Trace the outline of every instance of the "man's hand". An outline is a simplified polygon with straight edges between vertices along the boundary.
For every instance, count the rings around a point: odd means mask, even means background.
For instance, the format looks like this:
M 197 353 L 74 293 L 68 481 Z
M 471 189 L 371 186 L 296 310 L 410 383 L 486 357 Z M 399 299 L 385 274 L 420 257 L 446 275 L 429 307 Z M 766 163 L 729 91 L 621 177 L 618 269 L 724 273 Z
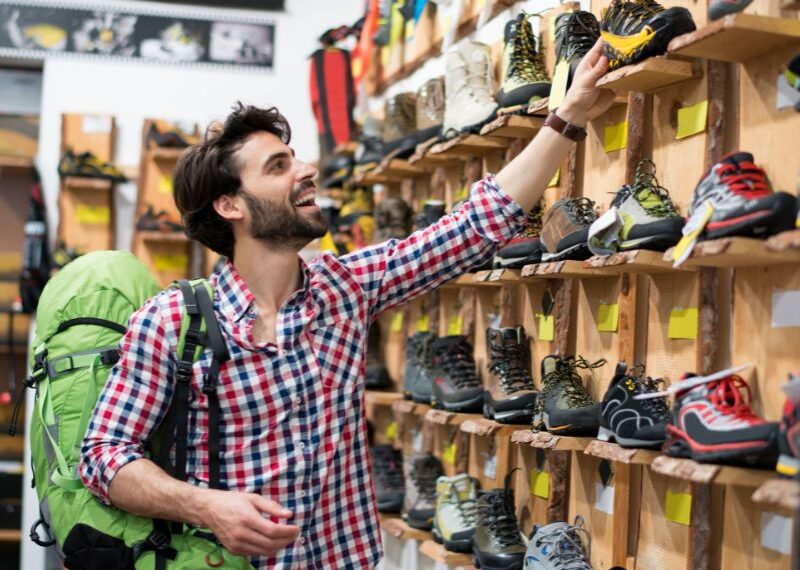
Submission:
M 205 525 L 215 534 L 225 548 L 235 555 L 256 556 L 272 556 L 295 540 L 300 530 L 298 526 L 282 524 L 269 519 L 287 519 L 292 515 L 291 511 L 283 508 L 277 503 L 258 494 L 244 493 L 229 491 L 211 491 L 205 496 L 201 515 Z
M 611 90 L 597 88 L 596 83 L 608 70 L 608 58 L 603 54 L 602 39 L 598 39 L 596 43 L 581 61 L 576 70 L 571 86 L 558 110 L 558 114 L 562 119 L 579 126 L 584 127 L 591 120 L 601 115 L 611 107 L 616 94 Z

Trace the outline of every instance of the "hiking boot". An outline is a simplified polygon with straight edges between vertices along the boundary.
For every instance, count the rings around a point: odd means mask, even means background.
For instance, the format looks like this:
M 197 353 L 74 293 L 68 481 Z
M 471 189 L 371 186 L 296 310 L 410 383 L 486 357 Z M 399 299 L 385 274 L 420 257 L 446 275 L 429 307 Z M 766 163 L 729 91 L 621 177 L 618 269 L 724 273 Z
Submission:
M 414 93 L 407 92 L 395 95 L 386 99 L 384 107 L 384 117 L 382 133 L 382 138 L 388 148 L 398 141 L 416 133 L 416 97 Z
M 422 229 L 436 222 L 443 216 L 446 215 L 445 202 L 441 200 L 426 200 L 422 207 L 422 211 L 417 214 L 415 221 L 416 229 Z
M 671 414 L 664 397 L 641 400 L 633 399 L 635 395 L 657 392 L 659 380 L 644 376 L 644 366 L 636 366 L 626 374 L 625 363 L 620 363 L 603 399 L 598 437 L 601 441 L 615 441 L 623 447 L 659 448 L 666 439 L 666 426 L 671 420 Z
M 67 149 L 61 158 L 58 165 L 58 173 L 61 178 L 69 176 L 94 178 L 112 181 L 113 182 L 127 182 L 126 176 L 113 164 L 102 161 L 91 152 L 84 152 L 76 155 L 71 149 Z
M 730 236 L 741 236 L 764 237 L 794 228 L 797 211 L 797 203 L 795 197 L 785 192 L 774 192 L 763 169 L 754 164 L 752 154 L 744 152 L 736 152 L 726 156 L 719 162 L 711 167 L 695 189 L 688 213 L 690 218 L 701 209 L 706 201 L 710 201 L 714 209 L 700 239 L 712 239 Z
M 369 327 L 366 355 L 365 372 L 365 388 L 369 390 L 384 390 L 393 388 L 393 384 L 387 368 L 384 363 L 381 356 L 381 333 L 379 323 L 376 322 Z
M 514 493 L 510 486 L 513 470 L 505 477 L 505 485 L 503 489 L 495 489 L 479 493 L 477 504 L 478 519 L 473 541 L 473 554 L 475 566 L 484 570 L 522 570 L 526 548 L 524 538 L 519 529 L 515 513 Z
M 361 126 L 361 134 L 359 137 L 359 144 L 356 149 L 353 156 L 355 163 L 353 170 L 353 174 L 359 174 L 373 169 L 378 166 L 385 153 L 384 144 L 381 139 L 382 129 L 382 122 L 371 115 L 367 115 Z
M 425 332 L 418 332 L 409 338 L 406 347 L 406 358 L 403 387 L 404 397 L 419 403 L 430 404 L 432 392 L 432 382 L 429 376 L 422 372 L 432 365 L 432 359 L 431 344 L 436 337 L 433 333 Z
M 460 474 L 453 477 L 441 477 L 437 480 L 436 487 L 437 501 L 432 533 L 434 540 L 443 545 L 448 551 L 457 552 L 468 552 L 472 550 L 473 539 L 477 522 L 477 496 L 479 484 L 477 479 L 466 474 Z
M 591 252 L 598 255 L 608 255 L 614 252 L 641 249 L 664 251 L 678 242 L 682 236 L 682 231 L 685 221 L 677 212 L 666 189 L 660 186 L 655 176 L 655 165 L 650 159 L 643 159 L 637 166 L 635 181 L 633 185 L 624 185 L 616 194 L 610 205 L 616 213 L 616 220 L 610 227 L 600 218 L 590 227 L 588 243 Z
M 436 77 L 423 84 L 416 92 L 416 128 L 421 134 L 420 138 L 426 140 L 431 138 L 440 134 L 445 112 L 445 83 L 443 77 Z
M 593 13 L 585 11 L 578 11 L 574 12 L 565 12 L 558 15 L 555 21 L 555 60 L 556 64 L 563 60 L 568 61 L 569 69 L 567 88 L 571 85 L 575 70 L 582 59 L 595 43 L 600 36 L 599 24 Z
M 409 457 L 405 458 L 403 465 L 405 480 L 405 496 L 402 516 L 409 526 L 422 530 L 431 531 L 436 510 L 436 489 L 437 479 L 444 475 L 443 467 L 441 461 L 430 453 L 414 453 Z
M 375 232 L 375 242 L 377 243 L 385 241 L 389 239 L 402 239 L 408 236 L 411 232 L 413 217 L 413 212 L 410 206 L 403 199 L 389 197 L 382 200 L 376 205 L 374 213 L 376 229 Z
M 693 386 L 694 375 L 688 373 L 682 383 L 686 388 L 677 392 L 673 407 L 673 422 L 667 426 L 668 439 L 662 449 L 668 456 L 688 458 L 701 462 L 742 464 L 752 466 L 774 467 L 778 456 L 777 441 L 777 423 L 767 422 L 754 414 L 749 405 L 751 398 L 749 386 L 739 375 L 731 374 L 719 379 Z
M 145 146 L 148 148 L 160 147 L 165 148 L 185 148 L 200 141 L 199 137 L 187 134 L 176 127 L 161 133 L 155 123 L 151 123 L 146 138 Z
M 382 513 L 399 514 L 404 503 L 405 489 L 403 471 L 403 462 L 402 453 L 390 445 L 375 445 L 370 448 L 372 459 L 372 464 L 374 476 L 375 494 L 378 511 Z
M 540 238 L 546 251 L 542 255 L 542 262 L 558 261 L 567 259 L 576 260 L 583 260 L 588 258 L 591 254 L 587 243 L 589 228 L 597 218 L 594 208 L 594 202 L 584 197 L 575 199 L 565 198 L 558 200 L 545 214 Z
M 58 240 L 52 256 L 53 263 L 56 269 L 61 269 L 70 262 L 76 259 L 85 253 L 75 248 L 67 246 L 63 240 Z
M 530 23 L 526 14 L 522 11 L 517 17 L 507 22 L 505 26 L 502 57 L 502 75 L 503 79 L 496 99 L 500 107 L 511 107 L 530 103 L 549 95 L 551 85 L 546 70 L 542 55 L 536 48 L 536 40 Z
M 540 262 L 544 249 L 539 236 L 541 232 L 542 224 L 543 203 L 541 199 L 534 208 L 527 214 L 525 224 L 509 242 L 497 252 L 494 261 L 494 268 L 520 268 L 526 265 Z
M 741 12 L 752 3 L 752 0 L 712 0 L 708 7 L 708 16 L 711 21 L 719 19 L 727 15 Z
M 696 26 L 688 9 L 681 7 L 672 7 L 667 9 L 653 0 L 612 0 L 608 8 L 604 9 L 600 25 L 605 51 L 609 61 L 609 70 L 641 61 L 650 57 L 665 54 L 670 39 L 695 30 Z
M 140 231 L 156 231 L 166 233 L 183 232 L 183 226 L 172 219 L 168 213 L 164 210 L 157 212 L 154 209 L 153 205 L 149 204 L 146 211 L 136 220 L 136 229 Z
M 352 177 L 353 167 L 353 157 L 346 155 L 335 155 L 324 165 L 321 174 L 323 188 L 330 188 L 341 187 L 348 178 Z
M 592 436 L 596 435 L 600 423 L 601 405 L 593 400 L 582 384 L 578 369 L 593 369 L 605 364 L 604 358 L 591 364 L 581 357 L 562 357 L 551 355 L 542 359 L 541 368 L 542 388 L 540 392 L 533 420 L 533 427 L 537 430 L 543 429 L 561 435 L 583 435 Z
M 447 53 L 445 87 L 446 101 L 442 132 L 451 134 L 468 131 L 476 132 L 496 115 L 497 105 L 493 97 L 492 65 L 489 45 L 471 41 L 464 41 L 449 49 Z
M 431 346 L 435 365 L 426 371 L 433 383 L 433 393 L 431 399 L 431 405 L 436 408 L 454 412 L 465 413 L 479 412 L 483 404 L 483 387 L 477 377 L 476 372 L 472 346 L 465 335 L 451 335 L 436 339 Z
M 563 522 L 556 522 L 543 526 L 535 525 L 526 552 L 525 570 L 593 570 L 590 562 L 591 536 L 585 527 L 583 518 L 579 515 L 575 519 L 573 525 Z
M 800 376 L 790 375 L 789 381 L 782 386 L 787 397 L 784 407 L 782 420 L 779 425 L 778 444 L 780 454 L 776 468 L 779 474 L 789 477 L 796 477 L 800 469 L 800 407 L 798 403 L 800 399 Z
M 522 326 L 495 329 L 487 328 L 487 341 L 489 356 L 489 388 L 484 393 L 484 416 L 501 423 L 531 423 L 538 395 L 529 371 L 527 337 Z

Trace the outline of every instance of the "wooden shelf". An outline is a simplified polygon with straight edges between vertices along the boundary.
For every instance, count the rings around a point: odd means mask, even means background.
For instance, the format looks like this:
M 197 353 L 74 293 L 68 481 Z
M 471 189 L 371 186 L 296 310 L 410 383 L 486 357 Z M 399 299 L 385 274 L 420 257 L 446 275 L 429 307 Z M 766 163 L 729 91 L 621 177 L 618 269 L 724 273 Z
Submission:
M 481 135 L 489 135 L 498 137 L 513 138 L 523 137 L 524 138 L 533 138 L 543 125 L 545 119 L 540 116 L 509 114 L 507 115 L 502 115 L 482 128 L 480 132 Z
M 102 190 L 110 190 L 112 186 L 112 182 L 109 180 L 87 177 L 68 176 L 68 177 L 63 178 L 62 183 L 63 187 L 69 189 L 79 189 Z
M 353 181 L 355 184 L 367 186 L 377 184 L 389 184 L 395 181 L 381 173 L 378 168 L 376 168 L 365 172 L 357 174 L 353 176 Z
M 535 448 L 548 449 L 559 451 L 584 451 L 589 444 L 595 439 L 583 437 L 560 436 L 543 431 L 535 432 L 528 428 L 514 431 L 511 436 L 511 442 L 523 445 L 528 445 Z
M 672 54 L 725 61 L 744 62 L 795 42 L 800 43 L 800 20 L 740 13 L 726 16 L 696 31 L 676 37 L 669 43 L 668 52 Z
M 784 3 L 780 6 L 780 10 L 787 10 L 785 11 L 794 10 L 800 10 L 800 0 L 795 0 Z
M 618 270 L 603 268 L 596 268 L 586 267 L 583 261 L 566 260 L 566 261 L 551 262 L 527 265 L 522 268 L 520 278 L 590 278 L 616 276 L 620 273 Z
M 504 285 L 520 284 L 520 271 L 513 269 L 496 269 L 494 270 L 484 270 L 472 273 L 463 274 L 441 286 L 450 288 L 467 286 L 471 287 L 478 286 L 484 286 L 498 287 Z
M 426 531 L 421 530 L 410 527 L 400 516 L 380 514 L 380 524 L 382 529 L 388 534 L 402 540 L 418 540 L 420 541 L 431 540 L 431 533 Z
M 459 426 L 466 421 L 481 419 L 484 417 L 479 414 L 464 414 L 429 408 L 425 414 L 424 418 L 427 422 L 438 425 L 444 425 Z
M 498 435 L 503 436 L 509 436 L 513 433 L 518 430 L 518 426 L 503 424 L 497 422 L 483 417 L 472 419 L 468 419 L 462 422 L 459 429 L 463 432 L 483 437 L 489 437 Z
M 652 92 L 698 77 L 700 73 L 696 65 L 689 61 L 676 60 L 663 57 L 653 57 L 639 63 L 622 67 L 609 73 L 597 82 L 598 87 L 620 91 Z
M 595 439 L 590 442 L 584 450 L 584 454 L 616 462 L 631 464 L 650 464 L 654 459 L 660 455 L 659 451 L 635 448 L 624 448 L 615 443 L 606 442 Z
M 739 486 L 758 488 L 768 481 L 776 479 L 777 475 L 775 470 L 728 466 L 722 466 L 719 471 L 713 482 L 716 484 L 725 484 Z
M 424 169 L 411 163 L 407 160 L 394 158 L 382 162 L 378 170 L 378 174 L 391 178 L 402 180 L 426 175 L 427 173 Z
M 493 137 L 470 134 L 461 135 L 449 140 L 435 144 L 427 153 L 431 155 L 458 158 L 469 158 L 475 156 L 482 156 L 497 152 L 502 152 L 507 148 L 509 141 L 501 137 Z
M 353 156 L 359 144 L 357 141 L 349 141 L 338 145 L 334 149 L 334 154 L 337 155 Z
M 675 458 L 664 455 L 659 455 L 651 462 L 651 469 L 658 473 L 672 477 L 697 483 L 707 484 L 712 483 L 757 488 L 769 481 L 777 478 L 776 473 L 771 470 L 701 463 L 688 459 Z
M 17 529 L 2 529 L 0 532 L 0 542 L 16 542 L 21 541 L 22 535 L 21 530 Z
M 137 230 L 137 233 L 142 240 L 146 242 L 156 242 L 183 243 L 188 242 L 189 239 L 184 232 L 171 232 L 149 231 L 141 231 Z
M 752 499 L 756 504 L 772 507 L 783 508 L 794 511 L 800 508 L 800 485 L 796 480 L 775 478 L 764 482 L 753 494 Z
M 456 553 L 446 550 L 443 545 L 438 544 L 432 540 L 425 540 L 420 547 L 420 552 L 436 562 L 442 564 L 449 566 L 461 566 L 465 569 L 470 568 L 473 561 L 473 558 L 471 554 Z
M 370 390 L 366 390 L 365 399 L 367 405 L 372 405 L 393 406 L 395 401 L 404 399 L 401 393 Z
M 637 273 L 652 274 L 671 273 L 679 271 L 695 271 L 693 267 L 683 265 L 674 269 L 670 260 L 665 259 L 662 252 L 643 250 L 633 250 L 625 252 L 620 252 L 606 256 L 595 256 L 583 262 L 583 268 L 588 269 L 601 269 L 609 273 L 613 272 L 622 273 Z
M 527 111 L 527 115 L 539 115 L 545 118 L 549 113 L 549 99 L 550 98 L 546 97 L 539 100 L 528 106 Z
M 5 155 L 0 155 L 0 168 L 29 169 L 34 169 L 34 162 L 32 158 L 26 157 L 11 156 Z
M 185 148 L 175 148 L 157 147 L 149 151 L 151 157 L 156 160 L 169 161 L 177 161 L 187 149 Z
M 800 230 L 793 230 L 774 236 L 768 240 L 739 237 L 723 238 L 715 240 L 703 241 L 697 243 L 691 255 L 683 264 L 689 266 L 730 267 L 745 267 L 774 265 L 800 262 Z M 672 248 L 664 254 L 664 260 L 671 260 Z

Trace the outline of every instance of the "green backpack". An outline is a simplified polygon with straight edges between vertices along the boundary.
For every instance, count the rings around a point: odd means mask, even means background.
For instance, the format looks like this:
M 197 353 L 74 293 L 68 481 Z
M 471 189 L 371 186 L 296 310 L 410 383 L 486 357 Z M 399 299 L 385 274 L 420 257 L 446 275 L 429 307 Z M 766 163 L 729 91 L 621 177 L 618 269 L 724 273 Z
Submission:
M 118 345 L 132 314 L 162 288 L 138 258 L 127 252 L 103 251 L 86 254 L 65 266 L 44 288 L 36 314 L 36 337 L 31 349 L 32 374 L 24 383 L 37 391 L 29 435 L 35 486 L 40 504 L 41 517 L 31 530 L 31 539 L 43 546 L 55 545 L 69 570 L 119 569 L 124 570 L 193 570 L 208 568 L 252 569 L 246 557 L 233 556 L 216 541 L 212 533 L 177 523 L 143 518 L 103 504 L 81 482 L 77 474 L 81 443 L 97 399 L 118 356 Z M 186 480 L 186 445 L 189 387 L 192 366 L 205 349 L 212 349 L 214 357 L 202 389 L 209 396 L 209 422 L 210 488 L 219 488 L 219 406 L 215 391 L 220 363 L 230 359 L 213 312 L 213 291 L 207 280 L 178 281 L 186 305 L 177 353 L 179 365 L 171 408 L 147 448 L 149 458 L 178 479 Z M 170 448 L 175 447 L 175 466 L 170 463 Z

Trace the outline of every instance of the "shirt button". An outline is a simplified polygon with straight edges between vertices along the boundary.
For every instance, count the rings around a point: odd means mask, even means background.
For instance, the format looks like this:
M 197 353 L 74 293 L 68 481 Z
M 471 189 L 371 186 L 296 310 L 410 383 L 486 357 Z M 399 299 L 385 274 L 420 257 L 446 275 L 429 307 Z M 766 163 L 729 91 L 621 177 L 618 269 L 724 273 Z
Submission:
M 303 441 L 299 441 L 297 444 L 298 448 L 300 449 L 304 449 L 305 447 L 305 443 Z
M 301 498 L 306 496 L 304 495 L 306 494 L 304 490 L 300 490 L 298 493 L 298 494 Z
M 300 537 L 299 539 L 299 543 L 302 545 L 305 544 L 305 540 L 304 537 Z
M 294 400 L 294 404 L 298 406 L 301 405 L 302 401 L 303 400 L 299 397 L 296 397 Z

